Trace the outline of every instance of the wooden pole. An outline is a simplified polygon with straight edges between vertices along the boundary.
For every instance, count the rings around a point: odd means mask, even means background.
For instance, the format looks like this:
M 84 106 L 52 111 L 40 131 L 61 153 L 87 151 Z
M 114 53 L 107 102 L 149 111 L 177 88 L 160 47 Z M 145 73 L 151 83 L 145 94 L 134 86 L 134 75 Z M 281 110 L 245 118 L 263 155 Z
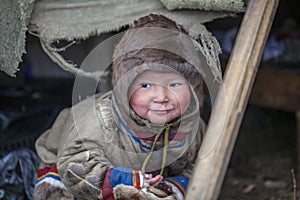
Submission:
M 250 0 L 243 18 L 226 70 L 223 83 L 220 89 L 215 103 L 212 112 L 206 135 L 202 146 L 199 152 L 192 178 L 189 184 L 188 191 L 185 199 L 190 200 L 214 200 L 218 198 L 223 181 L 237 136 L 244 113 L 262 54 L 279 1 L 280 0 Z

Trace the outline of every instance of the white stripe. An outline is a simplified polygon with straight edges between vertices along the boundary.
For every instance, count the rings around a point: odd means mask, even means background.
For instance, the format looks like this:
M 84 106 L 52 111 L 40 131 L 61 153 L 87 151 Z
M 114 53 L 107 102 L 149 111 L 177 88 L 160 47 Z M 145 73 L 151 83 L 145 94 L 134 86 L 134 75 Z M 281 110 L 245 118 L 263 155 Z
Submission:
M 63 183 L 62 182 L 50 177 L 46 177 L 41 180 L 39 181 L 38 182 L 35 186 L 35 187 L 41 184 L 42 183 L 46 182 L 47 183 L 55 187 L 58 187 L 66 190 L 66 189 Z
M 146 181 L 142 172 L 140 170 L 138 174 L 139 174 L 140 183 L 140 187 L 143 188 L 146 186 L 144 185 L 146 182 Z
M 178 186 L 176 186 L 172 183 L 168 181 L 165 181 L 168 185 L 172 187 L 172 190 L 176 196 L 178 200 L 184 200 L 183 195 L 179 189 L 176 187 Z

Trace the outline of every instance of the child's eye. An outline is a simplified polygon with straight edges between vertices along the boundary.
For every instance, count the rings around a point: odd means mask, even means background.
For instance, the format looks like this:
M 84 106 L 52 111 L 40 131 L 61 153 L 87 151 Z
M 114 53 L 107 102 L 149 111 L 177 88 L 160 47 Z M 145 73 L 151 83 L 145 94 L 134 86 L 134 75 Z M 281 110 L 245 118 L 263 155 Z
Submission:
M 178 87 L 182 85 L 182 83 L 172 83 L 168 86 L 173 87 Z
M 149 83 L 142 83 L 141 86 L 143 88 L 150 88 L 151 86 L 151 84 Z

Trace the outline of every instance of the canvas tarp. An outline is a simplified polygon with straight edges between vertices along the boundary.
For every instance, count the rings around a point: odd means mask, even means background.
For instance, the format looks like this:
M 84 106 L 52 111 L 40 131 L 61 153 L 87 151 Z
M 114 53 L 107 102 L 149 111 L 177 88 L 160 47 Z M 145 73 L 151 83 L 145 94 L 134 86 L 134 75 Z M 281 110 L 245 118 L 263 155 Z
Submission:
M 27 30 L 27 26 L 34 4 L 35 0 L 1 0 L 0 3 L 0 70 L 3 71 L 10 76 L 14 77 L 16 72 L 18 71 L 18 66 L 21 61 L 22 56 L 25 51 L 25 34 Z
M 203 23 L 219 18 L 225 17 L 234 13 L 230 12 L 222 12 L 182 9 L 169 10 L 165 7 L 166 1 L 162 2 L 158 0 L 36 0 L 28 26 L 28 31 L 40 38 L 43 43 L 49 46 L 52 43 L 59 40 L 64 40 L 71 41 L 77 39 L 86 39 L 91 36 L 95 36 L 113 31 L 117 31 L 121 28 L 131 23 L 133 20 L 151 13 L 162 14 L 183 25 L 195 37 L 205 29 Z M 0 69 L 4 71 L 11 76 L 14 76 L 21 58 L 22 53 L 25 52 L 25 37 L 21 37 L 11 41 L 3 51 L 1 50 L 1 58 L 6 56 L 14 48 L 13 52 L 21 52 L 17 54 L 14 54 L 10 60 L 6 59 L 2 59 L 0 65 Z M 27 30 L 26 27 L 27 20 L 24 19 L 31 14 L 31 9 L 27 9 L 25 13 L 17 9 L 18 5 L 14 5 L 14 9 L 16 10 L 15 19 L 10 19 L 19 21 L 21 20 L 16 17 L 18 13 L 22 13 L 21 17 L 23 26 L 15 27 L 23 36 Z M 216 2 L 218 3 L 222 1 L 210 0 L 186 0 L 185 3 L 195 5 L 195 1 L 198 1 L 200 6 L 204 2 L 210 2 L 206 4 L 205 10 L 214 9 L 220 7 L 220 5 L 216 6 Z M 243 10 L 243 0 L 234 0 L 241 3 L 233 4 L 232 11 Z M 169 6 L 177 2 L 173 0 L 167 3 Z M 227 0 L 222 3 L 229 3 L 233 0 Z M 10 29 L 5 33 L 8 37 Z M 33 4 L 33 0 L 26 0 Z M 1 41 L 4 39 L 1 32 Z M 48 49 L 52 54 L 53 49 Z M 22 7 L 21 2 L 18 7 Z M 181 3 L 180 8 L 184 8 Z M 206 6 L 210 4 L 211 8 Z M 174 9 L 176 6 L 171 7 Z M 183 2 L 182 0 L 177 1 Z M 8 0 L 3 0 L 9 2 Z
M 241 0 L 190 0 L 161 0 L 161 1 L 167 9 L 171 10 L 180 9 L 198 9 L 210 11 L 220 11 L 239 12 L 243 12 L 244 10 L 244 2 Z

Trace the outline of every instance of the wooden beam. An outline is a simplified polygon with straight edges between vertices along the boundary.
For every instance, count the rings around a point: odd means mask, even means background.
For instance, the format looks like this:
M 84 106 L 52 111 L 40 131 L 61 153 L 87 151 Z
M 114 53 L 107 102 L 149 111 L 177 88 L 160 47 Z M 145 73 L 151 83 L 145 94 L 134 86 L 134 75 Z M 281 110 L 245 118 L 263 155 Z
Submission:
M 279 0 L 251 0 L 248 5 L 241 24 L 234 46 L 233 50 L 226 69 L 224 81 L 220 88 L 215 104 L 214 104 L 210 120 L 205 138 L 198 155 L 192 178 L 189 184 L 186 199 L 191 200 L 214 200 L 218 198 L 223 181 L 231 155 L 241 123 L 255 77 L 258 65 L 260 61 L 264 46 L 270 30 L 271 25 L 273 21 Z

